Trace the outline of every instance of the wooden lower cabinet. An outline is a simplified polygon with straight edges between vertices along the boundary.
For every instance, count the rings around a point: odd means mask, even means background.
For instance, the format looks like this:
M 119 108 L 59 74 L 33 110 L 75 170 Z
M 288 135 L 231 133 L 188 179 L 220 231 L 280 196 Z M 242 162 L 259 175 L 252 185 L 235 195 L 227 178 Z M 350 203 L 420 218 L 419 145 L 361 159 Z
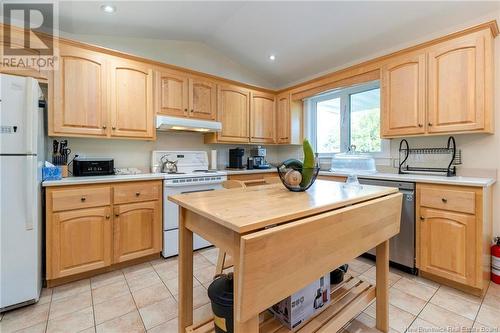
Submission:
M 420 208 L 421 220 L 420 234 L 421 238 L 420 269 L 424 271 L 446 278 L 453 281 L 472 286 L 476 285 L 475 273 L 476 269 L 475 255 L 476 243 L 476 234 L 475 230 L 476 218 L 474 215 L 424 208 Z
M 50 225 L 48 229 L 49 234 L 47 238 L 48 252 L 51 252 L 50 261 L 47 259 L 47 274 L 53 278 L 58 278 L 80 273 L 87 271 L 104 267 L 110 265 L 112 261 L 111 253 L 112 236 L 111 211 L 109 206 L 95 208 L 72 210 L 60 212 L 53 214 Z
M 492 233 L 491 210 L 491 188 L 483 188 L 445 185 L 423 184 L 418 183 L 416 194 L 416 247 L 417 267 L 422 275 L 440 282 L 478 295 L 484 293 L 488 285 L 490 265 L 490 245 Z
M 146 202 L 118 205 L 114 207 L 114 263 L 121 262 L 160 252 L 162 235 L 158 231 L 162 228 L 160 201 L 150 201 Z
M 120 183 L 50 187 L 46 188 L 46 270 L 49 283 L 58 279 L 76 277 L 84 273 L 90 274 L 94 271 L 115 265 L 160 253 L 162 244 L 162 184 L 161 180 Z M 62 200 L 68 197 L 72 200 Z

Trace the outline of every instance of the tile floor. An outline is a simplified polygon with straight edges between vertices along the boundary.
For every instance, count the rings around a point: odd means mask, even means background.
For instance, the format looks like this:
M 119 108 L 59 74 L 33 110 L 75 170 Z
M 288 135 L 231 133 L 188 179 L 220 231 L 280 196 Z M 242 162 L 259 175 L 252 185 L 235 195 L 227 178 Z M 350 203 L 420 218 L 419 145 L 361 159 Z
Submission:
M 177 333 L 177 303 L 178 299 L 177 274 L 177 258 L 157 260 L 50 289 L 44 289 L 40 301 L 36 304 L 0 315 L 0 332 L 62 332 L 66 333 L 77 332 L 150 332 Z M 481 332 L 500 331 L 500 286 L 491 284 L 485 298 L 475 297 L 421 278 L 391 269 L 390 280 L 390 327 L 392 332 L 438 332 L 442 328 L 450 327 L 454 331 L 465 331 L 473 328 Z M 197 251 L 194 260 L 194 317 L 196 321 L 209 317 L 211 312 L 206 290 L 214 273 L 217 256 L 217 249 L 213 248 Z M 375 327 L 375 303 L 371 305 L 344 329 L 344 333 L 378 332 Z M 375 268 L 372 261 L 362 258 L 358 258 L 350 263 L 350 273 L 372 282 L 375 278 Z

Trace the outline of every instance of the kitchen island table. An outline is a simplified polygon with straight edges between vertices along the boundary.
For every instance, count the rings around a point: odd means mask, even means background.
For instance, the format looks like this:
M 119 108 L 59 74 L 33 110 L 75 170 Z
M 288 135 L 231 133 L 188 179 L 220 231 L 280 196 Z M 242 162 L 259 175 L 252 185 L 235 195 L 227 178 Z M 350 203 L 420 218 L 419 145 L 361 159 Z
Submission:
M 375 247 L 377 256 L 376 287 L 365 281 L 350 277 L 346 282 L 332 288 L 330 305 L 303 325 L 298 332 L 334 332 L 340 329 L 367 306 L 376 297 L 376 327 L 383 332 L 388 332 L 389 244 L 388 240 L 399 232 L 402 200 L 402 196 L 396 189 L 374 186 L 353 187 L 340 183 L 318 180 L 307 192 L 289 192 L 282 184 L 276 184 L 237 189 L 174 195 L 168 198 L 179 205 L 179 333 L 190 332 L 215 332 L 213 319 L 193 325 L 193 231 L 233 257 L 234 267 L 234 332 L 239 333 L 260 333 L 289 332 L 265 310 L 341 265 Z

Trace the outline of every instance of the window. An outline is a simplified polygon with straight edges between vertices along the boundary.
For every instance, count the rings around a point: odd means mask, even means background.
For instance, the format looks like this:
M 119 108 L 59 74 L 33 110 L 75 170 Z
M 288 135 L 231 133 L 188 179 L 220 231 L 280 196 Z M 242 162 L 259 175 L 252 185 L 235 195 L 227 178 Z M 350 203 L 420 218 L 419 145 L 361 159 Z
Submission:
M 308 134 L 311 142 L 321 157 L 347 151 L 351 145 L 356 145 L 356 151 L 370 153 L 377 157 L 389 157 L 389 142 L 380 138 L 380 90 L 378 81 L 352 87 L 340 89 L 311 98 L 306 101 L 307 114 Z

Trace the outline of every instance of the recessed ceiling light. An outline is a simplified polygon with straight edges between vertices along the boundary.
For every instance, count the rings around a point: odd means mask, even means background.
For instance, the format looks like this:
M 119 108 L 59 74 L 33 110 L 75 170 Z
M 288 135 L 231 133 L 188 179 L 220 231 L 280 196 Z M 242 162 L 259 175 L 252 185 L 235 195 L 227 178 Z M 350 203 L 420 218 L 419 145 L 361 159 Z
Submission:
M 272 61 L 276 60 L 276 56 L 273 54 L 272 53 L 269 57 L 270 60 Z
M 100 9 L 106 13 L 110 14 L 115 12 L 116 10 L 115 6 L 111 5 L 103 5 L 99 8 L 102 8 Z

